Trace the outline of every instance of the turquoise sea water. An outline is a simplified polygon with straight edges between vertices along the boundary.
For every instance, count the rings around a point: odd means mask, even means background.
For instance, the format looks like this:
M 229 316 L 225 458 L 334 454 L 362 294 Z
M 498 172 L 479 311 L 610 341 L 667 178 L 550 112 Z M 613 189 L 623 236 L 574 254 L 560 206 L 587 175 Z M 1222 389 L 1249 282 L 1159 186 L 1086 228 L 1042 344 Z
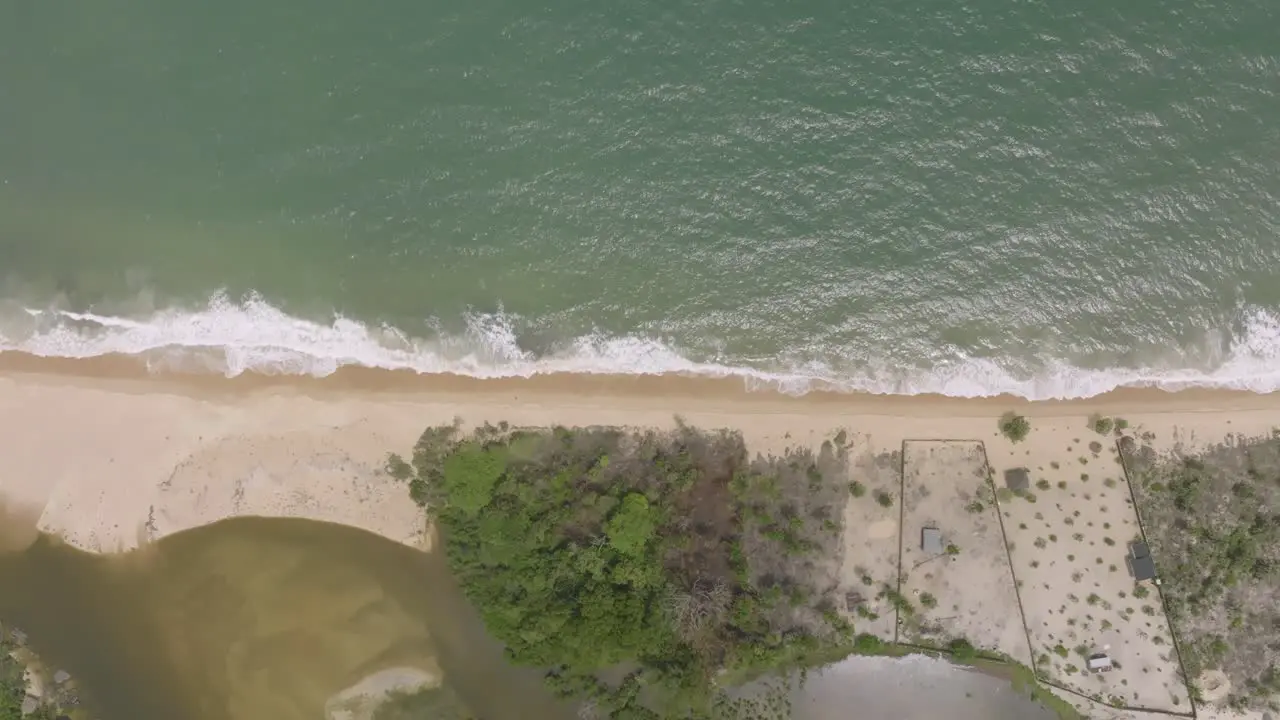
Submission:
M 754 386 L 1040 397 L 1087 396 L 1123 384 L 1216 385 L 1265 391 L 1280 388 L 1280 4 L 1266 0 L 1177 0 L 1156 4 L 978 0 L 859 2 L 438 2 L 71 0 L 12 4 L 0 24 L 0 347 L 49 355 L 144 354 L 154 362 L 221 371 L 325 373 L 344 363 L 497 376 L 552 371 L 737 374 Z

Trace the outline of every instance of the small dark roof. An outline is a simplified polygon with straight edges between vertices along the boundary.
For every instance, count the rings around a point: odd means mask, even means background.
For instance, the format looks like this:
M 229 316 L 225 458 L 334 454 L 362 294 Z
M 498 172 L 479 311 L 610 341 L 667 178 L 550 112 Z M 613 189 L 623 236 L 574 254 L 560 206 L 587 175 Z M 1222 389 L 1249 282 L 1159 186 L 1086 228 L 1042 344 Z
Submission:
M 1150 555 L 1140 557 L 1132 557 L 1131 562 L 1135 580 L 1140 581 L 1147 580 L 1155 578 L 1156 574 L 1154 563 Z
M 1030 485 L 1029 476 L 1029 470 L 1026 468 L 1015 468 L 1004 471 L 1004 475 L 1006 487 L 1011 490 L 1016 491 L 1028 490 Z
M 1147 544 L 1142 541 L 1135 541 L 1130 544 L 1130 546 L 1132 557 L 1136 559 L 1141 558 L 1150 558 L 1150 550 Z

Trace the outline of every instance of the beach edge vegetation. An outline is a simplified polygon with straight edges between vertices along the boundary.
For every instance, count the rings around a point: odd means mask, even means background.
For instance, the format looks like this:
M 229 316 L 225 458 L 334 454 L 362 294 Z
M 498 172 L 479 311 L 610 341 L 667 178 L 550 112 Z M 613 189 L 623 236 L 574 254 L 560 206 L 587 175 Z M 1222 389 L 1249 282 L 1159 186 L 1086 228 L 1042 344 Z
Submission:
M 1009 410 L 999 418 L 998 424 L 999 432 L 1006 438 L 1015 443 L 1023 441 L 1030 434 L 1031 426 L 1029 421 L 1026 417 Z
M 671 432 L 614 428 L 514 428 L 504 423 L 464 433 L 457 424 L 426 429 L 409 460 L 391 454 L 385 468 L 429 514 L 460 586 L 514 663 L 542 668 L 551 690 L 601 717 L 625 719 L 788 718 L 787 679 L 854 654 L 899 655 L 920 651 L 859 633 L 838 609 L 831 571 L 840 558 L 844 506 L 849 494 L 848 456 L 842 444 L 824 441 L 820 449 L 792 448 L 780 456 L 750 456 L 739 432 L 698 430 L 681 424 Z M 779 681 L 773 691 L 746 696 L 725 690 L 757 678 Z M 974 652 L 959 652 L 954 659 L 966 664 L 985 659 Z

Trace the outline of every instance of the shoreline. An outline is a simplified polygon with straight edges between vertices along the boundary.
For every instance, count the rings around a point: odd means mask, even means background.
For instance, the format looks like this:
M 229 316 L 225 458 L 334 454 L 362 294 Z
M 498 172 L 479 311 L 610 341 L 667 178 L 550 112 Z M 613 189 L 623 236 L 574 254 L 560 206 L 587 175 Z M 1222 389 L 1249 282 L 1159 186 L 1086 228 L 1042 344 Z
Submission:
M 1085 398 L 1033 400 L 1010 394 L 978 397 L 962 397 L 933 394 L 885 394 L 817 389 L 794 395 L 772 388 L 750 388 L 744 378 L 680 374 L 630 375 L 555 373 L 509 378 L 479 378 L 451 373 L 425 374 L 403 369 L 394 370 L 348 365 L 327 376 L 246 372 L 232 377 L 211 373 L 151 371 L 138 356 L 106 355 L 87 358 L 42 357 L 14 350 L 0 352 L 0 377 L 39 383 L 93 384 L 125 393 L 163 392 L 212 398 L 262 393 L 289 393 L 318 398 L 353 396 L 415 398 L 463 395 L 503 402 L 571 396 L 633 400 L 641 405 L 659 403 L 665 398 L 686 402 L 692 398 L 709 406 L 772 406 L 790 411 L 799 408 L 868 415 L 921 416 L 997 415 L 1011 408 L 1030 417 L 1049 417 L 1157 406 L 1162 410 L 1181 412 L 1209 412 L 1280 408 L 1280 392 L 1262 393 L 1236 389 L 1193 387 L 1173 391 L 1155 387 L 1123 387 Z

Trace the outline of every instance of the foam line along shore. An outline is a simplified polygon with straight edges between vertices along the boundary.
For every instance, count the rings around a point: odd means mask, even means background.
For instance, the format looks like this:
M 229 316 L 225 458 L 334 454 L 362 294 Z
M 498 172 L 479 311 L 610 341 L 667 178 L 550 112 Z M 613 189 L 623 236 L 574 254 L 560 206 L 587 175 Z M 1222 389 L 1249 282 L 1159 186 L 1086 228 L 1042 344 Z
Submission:
M 322 377 L 356 368 L 487 379 L 507 379 L 546 376 L 672 376 L 735 380 L 742 389 L 800 395 L 817 392 L 984 397 L 1012 396 L 1032 400 L 1088 398 L 1123 388 L 1239 390 L 1264 393 L 1280 390 L 1280 321 L 1260 308 L 1247 313 L 1233 334 L 1192 357 L 1172 350 L 1158 360 L 1094 367 L 1079 366 L 1060 358 L 983 357 L 961 353 L 923 359 L 917 367 L 894 363 L 886 353 L 881 360 L 861 347 L 862 359 L 853 360 L 853 349 L 835 346 L 756 357 L 725 352 L 717 356 L 702 356 L 667 338 L 637 334 L 592 333 L 558 338 L 526 329 L 530 322 L 504 313 L 467 313 L 456 330 L 445 330 L 433 319 L 434 332 L 415 334 L 385 323 L 364 322 L 336 314 L 316 319 L 289 314 L 254 293 L 234 301 L 219 292 L 202 307 L 154 310 L 129 316 L 25 307 L 0 314 L 0 350 L 54 359 L 88 359 L 101 356 L 134 357 L 153 371 L 233 377 L 243 374 Z

